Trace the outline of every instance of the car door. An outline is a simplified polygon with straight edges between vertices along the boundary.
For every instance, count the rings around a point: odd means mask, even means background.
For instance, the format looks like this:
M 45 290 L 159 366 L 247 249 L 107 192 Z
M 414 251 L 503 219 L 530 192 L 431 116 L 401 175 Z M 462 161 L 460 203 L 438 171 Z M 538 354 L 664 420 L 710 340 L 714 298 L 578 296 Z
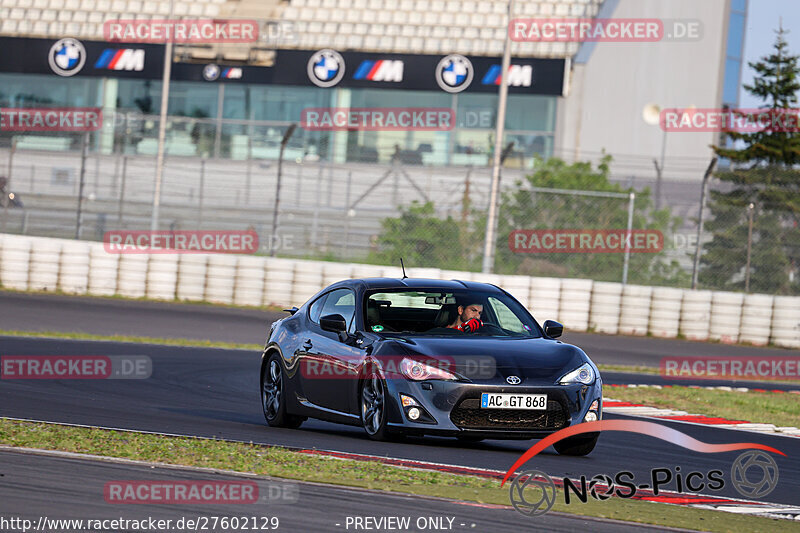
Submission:
M 335 289 L 327 294 L 319 312 L 312 306 L 313 313 L 309 316 L 309 333 L 306 339 L 302 339 L 305 363 L 302 368 L 303 390 L 308 400 L 316 406 L 344 413 L 348 413 L 351 407 L 348 391 L 351 389 L 352 381 L 357 378 L 357 366 L 363 358 L 363 349 L 343 342 L 336 333 L 322 330 L 318 318 L 334 314 L 342 315 L 348 323 L 348 332 L 355 332 L 355 293 L 350 288 Z

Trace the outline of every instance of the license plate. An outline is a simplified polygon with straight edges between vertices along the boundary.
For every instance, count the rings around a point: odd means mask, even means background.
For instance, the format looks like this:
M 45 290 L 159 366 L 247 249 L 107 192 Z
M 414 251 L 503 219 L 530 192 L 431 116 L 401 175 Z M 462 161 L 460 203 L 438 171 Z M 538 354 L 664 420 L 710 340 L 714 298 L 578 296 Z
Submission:
M 482 393 L 481 402 L 481 408 L 492 409 L 513 409 L 544 410 L 547 408 L 547 394 L 524 394 L 502 393 Z

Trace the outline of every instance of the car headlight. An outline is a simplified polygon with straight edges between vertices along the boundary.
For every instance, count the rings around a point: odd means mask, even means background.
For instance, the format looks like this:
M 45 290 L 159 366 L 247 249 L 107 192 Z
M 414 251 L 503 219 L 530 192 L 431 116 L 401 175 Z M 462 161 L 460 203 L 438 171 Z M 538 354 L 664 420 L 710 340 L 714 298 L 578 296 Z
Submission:
M 442 380 L 454 380 L 457 378 L 452 373 L 418 361 L 409 358 L 405 358 L 401 361 L 400 368 L 403 375 L 409 379 L 419 381 L 435 379 Z
M 558 381 L 560 384 L 579 383 L 589 385 L 595 381 L 595 372 L 589 363 L 584 363 L 583 365 L 561 377 Z

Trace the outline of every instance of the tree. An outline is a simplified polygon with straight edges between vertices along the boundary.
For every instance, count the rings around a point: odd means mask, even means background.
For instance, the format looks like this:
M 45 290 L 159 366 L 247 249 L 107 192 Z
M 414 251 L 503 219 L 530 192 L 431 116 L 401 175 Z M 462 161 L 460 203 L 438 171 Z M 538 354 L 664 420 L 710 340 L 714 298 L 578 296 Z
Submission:
M 496 271 L 501 273 L 586 278 L 605 281 L 620 281 L 623 269 L 624 253 L 519 253 L 511 250 L 508 240 L 511 231 L 523 229 L 558 229 L 623 230 L 627 227 L 628 211 L 628 193 L 633 192 L 609 181 L 611 157 L 606 155 L 595 168 L 588 162 L 567 163 L 557 158 L 539 161 L 534 173 L 516 183 L 514 189 L 504 195 L 501 202 L 496 261 Z M 687 282 L 688 277 L 675 262 L 665 261 L 663 253 L 631 253 L 628 280 L 633 283 L 658 284 Z M 668 209 L 653 210 L 648 190 L 636 193 L 634 205 L 633 229 L 649 229 L 662 231 L 665 247 L 668 243 L 668 234 L 676 228 L 680 220 L 671 216 Z M 544 192 L 540 189 L 561 189 L 602 193 L 614 193 L 615 197 L 589 196 Z
M 468 259 L 468 250 L 461 245 L 463 226 L 450 216 L 444 219 L 436 215 L 433 203 L 429 202 L 422 204 L 415 201 L 410 206 L 401 208 L 401 216 L 394 218 L 386 218 L 381 222 L 382 230 L 378 240 L 378 250 L 370 254 L 370 261 L 383 264 L 399 264 L 399 258 L 403 258 L 405 264 L 410 267 L 425 267 L 448 268 L 456 270 L 471 270 L 473 266 Z
M 800 134 L 797 129 L 775 127 L 771 124 L 757 131 L 726 131 L 727 146 L 713 146 L 715 153 L 730 161 L 730 167 L 717 173 L 716 177 L 728 186 L 726 191 L 710 191 L 710 211 L 713 218 L 706 226 L 713 236 L 701 260 L 700 283 L 706 286 L 731 290 L 744 289 L 750 203 L 754 205 L 751 259 L 750 289 L 757 292 L 776 293 L 791 293 L 791 275 L 800 263 L 800 172 L 795 168 L 800 162 Z M 800 89 L 800 69 L 797 56 L 789 53 L 784 28 L 779 28 L 772 53 L 749 65 L 756 73 L 753 84 L 744 86 L 745 90 L 762 101 L 761 109 L 773 116 L 795 113 Z M 743 117 L 747 113 L 735 111 L 736 117 Z M 800 286 L 795 283 L 794 293 Z
M 608 177 L 611 158 L 606 156 L 596 169 L 589 163 L 568 164 L 556 158 L 538 162 L 536 172 L 517 182 L 513 189 L 504 194 L 501 201 L 495 267 L 496 273 L 585 278 L 609 281 L 621 281 L 624 257 L 622 253 L 562 253 L 538 254 L 516 253 L 509 248 L 509 234 L 516 229 L 577 229 L 624 230 L 627 226 L 628 190 L 609 182 Z M 484 210 L 472 208 L 465 193 L 460 220 L 438 216 L 432 203 L 414 203 L 402 209 L 399 217 L 387 218 L 382 221 L 382 231 L 378 239 L 378 251 L 372 253 L 370 259 L 377 263 L 396 264 L 399 257 L 403 257 L 406 265 L 470 271 L 478 271 L 481 265 L 486 217 Z M 631 253 L 628 279 L 632 283 L 655 284 L 688 284 L 688 275 L 680 269 L 676 261 L 665 261 L 663 253 Z M 633 223 L 634 229 L 656 229 L 665 234 L 664 244 L 668 243 L 666 236 L 681 220 L 670 216 L 668 209 L 653 210 L 649 198 L 649 191 L 637 193 Z M 624 194 L 623 198 L 590 197 L 567 194 L 535 193 L 531 187 L 555 188 Z

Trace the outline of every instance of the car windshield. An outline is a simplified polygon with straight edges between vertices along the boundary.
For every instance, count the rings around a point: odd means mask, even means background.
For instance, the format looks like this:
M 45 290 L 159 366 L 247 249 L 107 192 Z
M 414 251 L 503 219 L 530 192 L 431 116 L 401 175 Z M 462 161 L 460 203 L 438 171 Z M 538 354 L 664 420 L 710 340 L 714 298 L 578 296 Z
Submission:
M 518 302 L 506 295 L 492 291 L 452 290 L 404 290 L 379 290 L 367 294 L 365 314 L 367 330 L 385 334 L 446 335 L 460 336 L 527 337 L 541 337 L 541 330 L 529 314 Z

